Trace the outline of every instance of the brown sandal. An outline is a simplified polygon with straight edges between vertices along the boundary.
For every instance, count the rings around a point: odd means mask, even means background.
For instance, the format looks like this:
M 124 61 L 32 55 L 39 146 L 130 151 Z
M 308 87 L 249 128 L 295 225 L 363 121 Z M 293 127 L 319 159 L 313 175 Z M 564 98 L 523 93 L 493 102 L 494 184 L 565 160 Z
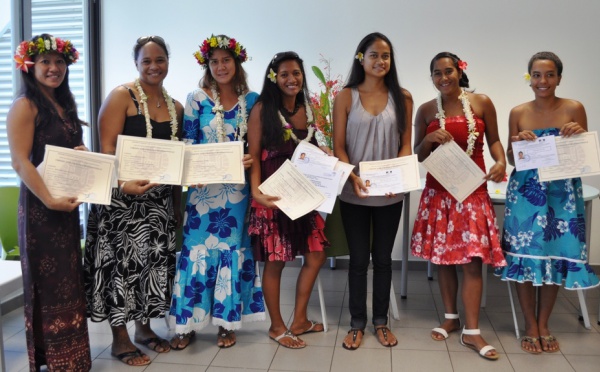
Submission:
M 398 341 L 396 337 L 396 342 L 392 344 L 388 342 L 388 331 L 391 333 L 391 330 L 386 326 L 378 326 L 380 327 L 375 327 L 375 333 L 378 333 L 376 332 L 381 331 L 383 335 L 385 341 L 389 343 L 387 343 L 387 345 L 380 341 L 379 337 L 378 335 L 378 339 L 382 345 L 382 346 L 389 347 L 393 347 L 397 345 L 398 343 Z
M 347 350 L 351 350 L 352 351 L 358 349 L 358 348 L 360 345 L 359 343 L 355 348 L 353 345 L 356 341 L 358 333 L 359 331 L 361 334 L 361 342 L 364 335 L 364 330 L 360 329 L 351 329 L 348 333 L 348 334 L 353 333 L 352 340 L 352 344 L 349 346 L 348 347 L 344 341 L 342 344 L 343 348 Z

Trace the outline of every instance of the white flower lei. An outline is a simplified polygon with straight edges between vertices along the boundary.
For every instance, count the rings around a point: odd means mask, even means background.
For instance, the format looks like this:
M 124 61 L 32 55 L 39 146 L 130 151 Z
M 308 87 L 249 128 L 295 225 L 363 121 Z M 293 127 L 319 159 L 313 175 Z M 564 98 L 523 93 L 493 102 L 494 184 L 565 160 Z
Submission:
M 168 110 L 170 118 L 171 128 L 171 140 L 178 141 L 177 132 L 178 127 L 177 116 L 174 103 L 164 87 L 162 87 L 162 93 L 167 105 Z M 134 85 L 138 91 L 140 98 L 140 104 L 142 105 L 144 113 L 146 125 L 146 138 L 152 138 L 152 129 L 148 107 L 147 100 L 147 96 L 143 90 L 138 77 L 134 83 Z
M 475 145 L 475 141 L 479 134 L 476 130 L 476 125 L 470 103 L 467 94 L 463 89 L 461 93 L 458 98 L 460 99 L 462 104 L 464 115 L 467 120 L 468 128 L 469 135 L 467 141 L 468 144 L 466 152 L 470 157 L 473 153 L 473 150 Z M 439 121 L 440 128 L 445 130 L 445 111 L 443 110 L 441 93 L 438 93 L 437 100 L 437 106 L 438 112 L 435 116 Z
M 211 92 L 213 97 L 214 105 L 212 112 L 215 113 L 215 118 L 217 127 L 216 129 L 218 142 L 225 142 L 226 135 L 224 127 L 224 109 L 220 102 L 220 97 L 215 85 L 211 85 Z M 243 139 L 247 131 L 247 118 L 246 101 L 243 93 L 238 96 L 238 106 L 239 108 L 237 118 L 238 125 L 236 130 L 234 140 L 238 140 L 245 142 Z
M 307 125 L 308 133 L 306 137 L 303 141 L 309 142 L 311 139 L 315 131 L 313 120 L 313 115 L 308 100 L 305 99 L 304 106 L 305 104 L 305 109 L 307 117 Z M 296 135 L 293 133 L 292 128 L 293 128 L 291 124 L 287 123 L 284 117 L 279 109 L 278 113 L 282 126 L 285 130 L 289 131 L 291 137 L 296 144 L 300 142 Z

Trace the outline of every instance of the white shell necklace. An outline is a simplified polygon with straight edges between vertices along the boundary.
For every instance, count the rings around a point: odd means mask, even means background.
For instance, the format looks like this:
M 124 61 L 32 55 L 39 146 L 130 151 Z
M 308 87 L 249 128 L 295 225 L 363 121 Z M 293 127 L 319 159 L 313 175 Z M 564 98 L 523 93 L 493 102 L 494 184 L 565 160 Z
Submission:
M 220 143 L 225 141 L 227 137 L 224 127 L 224 109 L 220 102 L 220 97 L 215 85 L 211 85 L 211 93 L 213 97 L 214 105 L 212 112 L 215 113 L 217 140 Z M 234 141 L 240 141 L 245 142 L 244 137 L 247 132 L 247 118 L 246 101 L 243 93 L 238 96 L 238 105 L 239 109 L 237 115 L 237 127 L 235 130 Z
M 308 101 L 307 102 L 306 98 L 304 103 L 307 119 L 307 124 L 306 124 L 308 131 L 307 137 L 302 140 L 308 142 L 309 142 L 314 134 L 315 130 L 312 111 Z M 285 119 L 280 110 L 278 110 L 278 114 L 284 130 L 284 140 L 291 138 L 297 145 L 300 141 L 297 137 L 292 131 L 293 127 L 291 123 L 287 123 Z
M 178 127 L 177 116 L 174 103 L 172 99 L 169 95 L 164 87 L 162 87 L 162 93 L 166 103 L 170 117 L 171 133 L 170 139 L 174 141 L 178 141 L 177 132 Z M 140 103 L 143 109 L 144 114 L 145 118 L 146 128 L 146 138 L 152 138 L 152 127 L 148 108 L 147 97 L 140 83 L 140 79 L 138 77 L 134 83 L 140 97 Z
M 476 131 L 476 125 L 470 103 L 467 94 L 462 88 L 461 93 L 458 97 L 462 104 L 463 112 L 467 121 L 468 131 L 469 134 L 467 140 L 468 145 L 466 151 L 467 155 L 472 156 L 474 147 L 476 139 L 480 133 Z M 437 100 L 437 106 L 438 112 L 435 116 L 439 121 L 439 125 L 441 129 L 445 129 L 446 120 L 445 113 L 443 109 L 441 93 L 438 93 Z

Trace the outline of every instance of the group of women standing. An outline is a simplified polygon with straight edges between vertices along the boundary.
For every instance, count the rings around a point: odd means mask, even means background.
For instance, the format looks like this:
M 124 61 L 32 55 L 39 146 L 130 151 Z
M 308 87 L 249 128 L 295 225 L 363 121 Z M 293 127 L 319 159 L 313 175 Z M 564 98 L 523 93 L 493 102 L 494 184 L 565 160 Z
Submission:
M 14 56 L 25 82 L 24 94 L 15 100 L 7 119 L 13 165 L 22 180 L 19 214 L 20 240 L 25 287 L 25 318 L 31 371 L 47 364 L 49 370 L 89 370 L 91 366 L 86 316 L 95 321 L 109 320 L 113 334 L 112 355 L 128 365 L 147 365 L 151 359 L 134 344 L 141 344 L 158 353 L 186 348 L 199 330 L 211 322 L 218 327 L 217 346 L 225 348 L 236 345 L 235 331 L 245 322 L 265 319 L 265 303 L 272 323 L 267 335 L 281 346 L 295 349 L 307 346 L 300 334 L 323 331 L 324 325 L 307 318 L 308 300 L 329 244 L 323 232 L 325 221 L 316 211 L 292 221 L 276 207 L 277 196 L 263 194 L 257 187 L 290 158 L 300 140 L 316 144 L 315 128 L 302 58 L 293 52 L 276 53 L 266 68 L 261 95 L 249 91 L 242 65 L 248 58 L 245 48 L 236 40 L 223 35 L 207 37 L 194 55 L 205 71 L 198 88 L 189 94 L 184 107 L 170 96 L 162 85 L 169 69 L 169 52 L 165 41 L 158 36 L 140 37 L 134 47 L 134 60 L 139 77 L 114 89 L 103 103 L 99 117 L 100 152 L 114 154 L 118 134 L 185 141 L 191 144 L 247 141 L 247 152 L 242 161 L 251 182 L 244 184 L 193 185 L 188 188 L 183 217 L 180 211 L 181 187 L 154 184 L 146 180 L 119 181 L 109 206 L 93 205 L 89 216 L 84 265 L 80 267 L 79 225 L 76 198 L 52 198 L 35 169 L 43 157 L 45 143 L 82 150 L 81 125 L 68 84 L 68 65 L 76 61 L 77 53 L 70 42 L 45 34 L 22 43 Z M 499 235 L 491 202 L 484 185 L 459 203 L 429 174 L 414 224 L 411 252 L 437 264 L 446 319 L 430 335 L 435 340 L 444 340 L 461 327 L 457 306 L 458 282 L 457 266 L 462 267 L 465 320 L 459 342 L 489 360 L 500 356 L 481 336 L 478 325 L 482 286 L 482 262 L 497 267 L 504 280 L 516 280 L 527 331 L 520 345 L 527 353 L 556 352 L 560 347 L 547 326 L 559 285 L 565 280 L 567 289 L 598 286 L 598 279 L 587 264 L 580 179 L 539 183 L 536 170 L 512 173 L 509 183 L 504 233 Z M 413 98 L 399 83 L 391 41 L 380 33 L 369 34 L 358 44 L 346 87 L 337 96 L 333 109 L 334 155 L 356 166 L 340 196 L 341 213 L 350 251 L 349 283 L 351 328 L 341 345 L 350 351 L 360 347 L 367 323 L 367 269 L 373 259 L 373 293 L 372 322 L 378 342 L 390 348 L 399 342 L 388 326 L 392 249 L 402 211 L 402 195 L 370 196 L 357 168 L 360 161 L 384 160 L 411 154 Z M 465 62 L 450 52 L 435 55 L 429 69 L 438 97 L 420 106 L 415 118 L 414 151 L 422 162 L 440 145 L 454 140 L 484 172 L 483 145 L 485 136 L 494 164 L 484 178 L 500 182 L 505 175 L 506 159 L 498 134 L 495 108 L 487 96 L 470 92 Z M 510 142 L 546 135 L 575 135 L 587 129 L 585 111 L 579 102 L 555 97 L 563 65 L 553 53 L 536 53 L 528 64 L 535 99 L 511 110 L 508 161 L 513 162 Z M 280 312 L 280 280 L 286 262 L 305 256 L 297 282 L 294 315 L 289 329 Z M 151 329 L 149 320 L 168 312 L 176 333 L 170 341 L 160 337 Z M 175 260 L 175 229 L 183 226 L 183 243 L 177 264 Z M 255 259 L 265 262 L 262 283 L 256 270 Z M 127 332 L 126 323 L 135 321 L 134 343 Z M 536 312 L 534 286 L 542 286 Z

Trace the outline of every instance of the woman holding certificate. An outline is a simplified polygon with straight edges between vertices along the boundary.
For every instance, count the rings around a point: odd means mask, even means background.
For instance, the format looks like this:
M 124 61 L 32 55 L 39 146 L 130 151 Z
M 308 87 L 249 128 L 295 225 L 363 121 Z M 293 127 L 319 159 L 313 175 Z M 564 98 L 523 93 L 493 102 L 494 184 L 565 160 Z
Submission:
M 171 347 L 177 351 L 186 348 L 195 332 L 205 327 L 212 320 L 212 324 L 219 326 L 216 345 L 224 349 L 233 346 L 236 342 L 235 330 L 242 326 L 242 321 L 265 320 L 264 306 L 260 284 L 255 271 L 255 264 L 248 234 L 246 218 L 249 202 L 249 183 L 238 184 L 211 184 L 189 188 L 185 211 L 183 241 L 176 273 L 170 313 L 175 320 L 175 335 L 171 341 Z M 248 58 L 245 48 L 237 41 L 224 35 L 213 36 L 205 39 L 195 54 L 196 60 L 206 70 L 199 87 L 188 95 L 184 114 L 183 135 L 184 141 L 193 144 L 221 143 L 233 141 L 245 142 L 248 116 L 258 97 L 257 93 L 248 91 L 246 74 L 241 64 Z M 245 154 L 242 162 L 246 170 L 253 163 L 250 155 Z
M 411 247 L 413 255 L 430 260 L 438 266 L 438 279 L 445 310 L 445 320 L 439 327 L 432 330 L 431 337 L 438 341 L 445 340 L 449 333 L 460 330 L 461 325 L 457 307 L 458 279 L 456 265 L 461 265 L 463 273 L 462 298 L 465 309 L 465 322 L 460 338 L 461 344 L 476 351 L 485 359 L 496 360 L 500 356 L 482 337 L 478 328 L 479 313 L 482 291 L 482 263 L 498 267 L 506 265 L 500 246 L 494 210 L 485 182 L 460 203 L 434 178 L 428 174 L 414 226 Z M 483 138 L 485 134 L 491 155 L 495 161 L 485 179 L 500 182 L 505 175 L 505 160 L 503 148 L 498 135 L 496 113 L 493 103 L 487 96 L 466 91 L 470 84 L 465 71 L 468 64 L 453 53 L 443 52 L 435 56 L 430 63 L 430 72 L 434 85 L 439 92 L 438 97 L 420 106 L 415 118 L 415 149 L 420 161 L 424 160 L 440 145 L 454 140 L 485 174 L 483 151 Z
M 162 317 L 169 308 L 172 281 L 175 270 L 175 228 L 179 218 L 180 188 L 167 185 L 158 185 L 145 180 L 132 180 L 127 182 L 119 181 L 119 189 L 113 189 L 111 206 L 92 205 L 89 216 L 84 266 L 85 270 L 85 287 L 88 300 L 88 314 L 93 322 L 109 320 L 113 334 L 112 355 L 128 365 L 148 365 L 151 359 L 131 342 L 126 326 L 129 321 L 135 321 L 134 341 L 158 353 L 168 352 L 170 348 L 169 342 L 157 336 L 150 326 L 149 319 Z M 134 61 L 140 76 L 133 82 L 124 84 L 114 89 L 105 100 L 98 116 L 101 153 L 115 154 L 118 134 L 141 137 L 179 141 L 183 106 L 169 96 L 163 85 L 169 66 L 169 54 L 165 41 L 159 36 L 139 37 L 134 47 Z
M 353 164 L 355 168 L 344 187 L 340 199 L 340 210 L 350 252 L 349 283 L 349 305 L 351 317 L 351 328 L 341 345 L 348 350 L 357 349 L 361 343 L 367 323 L 367 272 L 371 256 L 373 260 L 373 308 L 372 321 L 378 341 L 385 347 L 397 346 L 398 341 L 387 326 L 392 274 L 391 267 L 391 254 L 402 211 L 402 196 L 389 193 L 385 196 L 369 196 L 370 181 L 361 179 L 358 169 L 360 161 L 376 161 L 411 155 L 411 136 L 412 98 L 409 92 L 400 86 L 391 42 L 384 34 L 372 33 L 363 38 L 356 49 L 355 56 L 347 84 L 335 99 L 333 114 L 334 129 L 334 153 L 341 161 Z
M 50 370 L 65 370 L 88 371 L 91 367 L 91 362 L 81 264 L 79 205 L 75 197 L 52 198 L 36 168 L 43 161 L 46 145 L 50 145 L 85 150 L 82 140 L 82 123 L 77 114 L 76 103 L 69 87 L 69 73 L 68 66 L 77 61 L 79 54 L 71 42 L 48 34 L 42 34 L 19 44 L 14 57 L 24 85 L 21 95 L 14 100 L 7 117 L 8 140 L 13 167 L 21 180 L 19 204 L 18 233 L 23 278 L 25 327 L 30 370 L 39 370 L 43 364 Z M 54 326 L 58 320 L 62 327 Z
M 263 194 L 258 186 L 279 169 L 292 155 L 299 141 L 306 141 L 316 145 L 316 141 L 314 137 L 315 129 L 302 59 L 294 52 L 283 52 L 275 55 L 267 68 L 260 97 L 250 117 L 248 135 L 249 151 L 254 161 L 251 170 L 251 185 L 252 199 L 249 230 L 257 259 L 265 262 L 263 277 L 263 287 L 265 300 L 271 320 L 268 336 L 283 347 L 296 349 L 305 347 L 306 343 L 296 336 L 312 332 L 323 332 L 324 325 L 307 319 L 307 307 L 312 289 L 320 268 L 326 259 L 324 249 L 329 244 L 323 233 L 324 220 L 315 210 L 292 221 L 273 203 L 279 199 L 274 196 Z M 296 297 L 293 322 L 288 330 L 280 310 L 280 285 L 282 271 L 287 261 L 293 261 L 297 255 L 304 255 L 304 262 L 296 284 Z
M 543 182 L 539 182 L 537 169 L 518 171 L 514 169 L 511 175 L 507 189 L 504 228 L 502 244 L 509 265 L 499 272 L 504 280 L 517 281 L 516 287 L 525 322 L 525 335 L 521 340 L 521 348 L 528 353 L 558 352 L 560 348 L 557 339 L 551 335 L 548 324 L 560 284 L 571 290 L 598 287 L 599 281 L 587 261 L 587 252 L 581 178 L 574 178 Z M 555 91 L 561 80 L 563 65 L 558 56 L 550 52 L 539 52 L 529 59 L 527 78 L 534 94 L 534 100 L 520 105 L 511 110 L 509 118 L 509 145 L 507 153 L 510 164 L 514 164 L 512 141 L 532 141 L 539 137 L 554 135 L 567 137 L 588 131 L 585 108 L 578 101 L 556 97 Z

